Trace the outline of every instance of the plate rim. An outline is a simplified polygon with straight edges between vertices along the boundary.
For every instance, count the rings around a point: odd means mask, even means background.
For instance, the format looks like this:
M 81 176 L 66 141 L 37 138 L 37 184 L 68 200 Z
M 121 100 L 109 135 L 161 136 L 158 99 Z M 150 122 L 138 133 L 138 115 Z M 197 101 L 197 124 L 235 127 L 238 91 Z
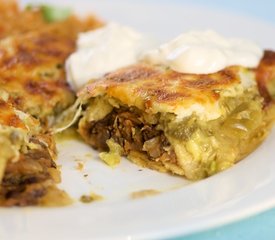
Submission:
M 208 227 L 206 223 L 203 227 L 201 225 L 197 230 L 194 226 L 192 229 L 181 231 L 183 230 L 178 227 L 174 229 L 170 228 L 170 230 L 164 230 L 160 233 L 154 232 L 150 233 L 146 233 L 138 235 L 131 235 L 133 236 L 128 235 L 124 237 L 125 239 L 134 238 L 150 238 L 157 238 L 174 237 L 187 235 L 192 233 L 209 229 L 233 222 L 237 220 L 240 220 L 247 217 L 251 216 L 268 209 L 271 207 L 275 206 L 275 197 L 270 193 L 266 194 L 259 194 L 266 200 L 260 205 L 256 208 L 253 208 L 254 211 L 248 210 L 249 203 L 246 208 L 242 207 L 243 206 L 243 202 L 246 198 L 239 199 L 237 205 L 239 204 L 241 209 L 242 214 L 237 214 L 236 209 L 232 211 L 231 215 L 226 215 L 227 217 L 225 221 L 220 221 L 219 224 L 214 222 L 210 222 Z M 0 213 L 7 214 L 13 213 L 18 214 L 18 209 L 0 209 Z M 264 186 L 267 189 L 271 188 L 273 195 L 275 192 L 275 179 L 274 177 L 273 181 Z M 36 214 L 45 214 L 45 212 L 48 212 L 48 209 L 39 209 L 35 208 L 30 211 L 32 212 L 36 212 Z M 19 211 L 24 219 L 29 213 L 28 208 Z M 49 211 L 61 212 L 65 209 L 54 209 L 54 208 Z M 140 204 L 149 199 L 141 199 L 137 200 Z M 263 191 L 263 189 L 259 188 L 257 193 Z M 94 206 L 100 207 L 100 202 Z M 142 5 L 146 1 L 141 1 Z M 253 206 L 253 201 L 249 204 Z M 121 239 L 119 235 L 116 239 Z M 150 201 L 154 200 L 154 198 L 148 200 Z M 1 227 L 0 229 L 0 237 L 1 235 Z M 274 134 L 275 130 L 273 128 L 273 132 Z M 226 210 L 228 211 L 231 209 L 229 208 Z M 252 18 L 254 19 L 259 20 L 256 18 Z M 86 0 L 81 0 L 80 2 Z M 273 134 L 273 138 L 275 135 Z

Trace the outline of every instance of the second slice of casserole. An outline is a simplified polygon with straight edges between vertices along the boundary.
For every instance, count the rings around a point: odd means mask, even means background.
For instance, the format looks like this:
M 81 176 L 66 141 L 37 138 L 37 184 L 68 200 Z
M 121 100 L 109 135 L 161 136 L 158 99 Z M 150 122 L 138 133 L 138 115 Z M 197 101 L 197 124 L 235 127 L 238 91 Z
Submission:
M 196 180 L 212 175 L 231 166 L 253 151 L 263 140 L 271 128 L 274 115 L 272 111 L 273 105 L 265 102 L 258 89 L 255 70 L 236 66 L 229 67 L 212 74 L 186 74 L 178 73 L 166 67 L 149 65 L 141 63 L 127 67 L 106 75 L 101 79 L 87 85 L 78 95 L 84 104 L 84 113 L 79 123 L 79 132 L 86 142 L 102 153 L 101 158 L 111 165 L 116 163 L 120 155 L 126 156 L 136 164 L 149 168 L 184 176 L 189 179 Z

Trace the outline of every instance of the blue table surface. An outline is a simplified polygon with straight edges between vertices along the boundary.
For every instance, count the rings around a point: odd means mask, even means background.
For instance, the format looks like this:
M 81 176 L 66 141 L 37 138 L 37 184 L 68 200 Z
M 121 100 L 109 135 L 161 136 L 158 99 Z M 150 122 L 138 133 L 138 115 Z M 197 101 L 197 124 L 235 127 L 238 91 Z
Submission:
M 258 239 L 267 240 L 275 240 L 275 208 L 267 211 L 259 214 L 255 216 L 220 227 L 183 237 L 179 236 L 169 240 L 260 240 Z M 238 0 L 195 0 L 191 1 L 185 0 L 169 0 L 170 3 L 191 3 L 218 9 L 221 9 L 229 11 L 240 14 L 252 16 L 268 22 L 275 25 L 275 0 Z M 274 40 L 274 49 L 275 47 L 275 38 Z M 163 1 L 169 1 L 167 0 L 160 0 Z

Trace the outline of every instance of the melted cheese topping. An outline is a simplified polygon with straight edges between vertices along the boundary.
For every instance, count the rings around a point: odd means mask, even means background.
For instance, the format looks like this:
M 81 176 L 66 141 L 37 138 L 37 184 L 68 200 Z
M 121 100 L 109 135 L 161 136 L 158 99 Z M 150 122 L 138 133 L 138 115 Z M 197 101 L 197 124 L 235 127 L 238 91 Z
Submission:
M 78 95 L 82 98 L 87 98 L 105 95 L 109 98 L 113 98 L 124 104 L 130 106 L 134 106 L 146 112 L 154 114 L 159 112 L 164 113 L 174 113 L 179 120 L 190 115 L 195 114 L 201 119 L 206 120 L 210 120 L 218 118 L 223 114 L 223 110 L 220 106 L 219 101 L 221 97 L 235 97 L 242 94 L 245 89 L 242 83 L 244 76 L 249 79 L 247 86 L 255 86 L 254 72 L 241 67 L 233 67 L 227 68 L 219 72 L 212 74 L 181 74 L 165 68 L 141 64 L 137 64 L 117 71 L 107 75 L 99 81 L 93 82 L 86 86 Z

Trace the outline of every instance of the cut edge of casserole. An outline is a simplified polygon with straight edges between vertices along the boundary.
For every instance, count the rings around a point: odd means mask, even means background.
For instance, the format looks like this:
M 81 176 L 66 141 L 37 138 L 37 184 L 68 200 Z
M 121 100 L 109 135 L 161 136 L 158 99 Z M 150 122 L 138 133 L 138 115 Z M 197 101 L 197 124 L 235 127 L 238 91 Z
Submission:
M 72 201 L 65 192 L 57 188 L 56 184 L 60 182 L 60 174 L 57 166 L 55 160 L 57 154 L 54 141 L 52 134 L 44 131 L 41 127 L 38 120 L 23 112 L 14 108 L 7 100 L 8 93 L 0 91 L 0 109 L 1 113 L 0 124 L 0 143 L 1 147 L 0 156 L 0 206 L 25 206 L 32 205 L 55 206 L 68 204 Z
M 233 66 L 213 74 L 180 74 L 161 66 L 152 66 L 141 63 L 108 74 L 102 78 L 87 85 L 79 94 L 79 100 L 83 105 L 83 113 L 78 126 L 78 131 L 87 143 L 101 152 L 100 156 L 103 160 L 111 165 L 119 163 L 120 155 L 125 156 L 140 166 L 184 176 L 191 180 L 201 179 L 228 168 L 253 151 L 265 138 L 270 131 L 274 120 L 274 103 L 267 104 L 259 92 L 256 79 L 258 70 L 245 68 L 238 66 Z
M 103 22 L 91 15 L 81 19 L 71 14 L 57 21 L 46 19 L 45 12 L 45 5 L 29 7 L 21 10 L 16 0 L 0 0 L 0 143 L 1 147 L 0 156 L 0 206 L 27 206 L 31 205 L 52 206 L 63 206 L 73 202 L 64 191 L 58 189 L 57 185 L 60 181 L 60 173 L 55 161 L 56 157 L 56 151 L 55 142 L 51 128 L 51 124 L 57 116 L 74 102 L 75 94 L 66 81 L 64 65 L 67 58 L 75 49 L 77 36 L 79 32 L 87 31 L 102 26 Z

